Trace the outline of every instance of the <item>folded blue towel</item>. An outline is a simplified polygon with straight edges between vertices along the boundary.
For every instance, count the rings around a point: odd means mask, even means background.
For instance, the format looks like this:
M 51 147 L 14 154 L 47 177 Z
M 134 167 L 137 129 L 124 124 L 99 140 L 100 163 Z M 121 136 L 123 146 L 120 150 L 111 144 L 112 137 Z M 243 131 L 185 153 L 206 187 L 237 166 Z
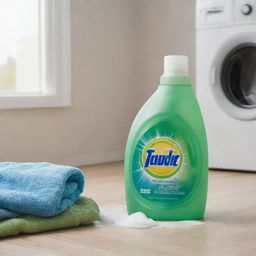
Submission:
M 26 163 L 4 162 L 0 164 L 0 219 L 4 219 L 16 217 L 22 214 L 30 214 L 35 216 L 46 217 L 54 216 L 62 212 L 73 204 L 81 193 L 83 192 L 84 182 L 84 177 L 80 169 L 74 167 L 57 165 L 45 162 L 33 163 Z
M 17 218 L 21 216 L 23 214 L 21 214 L 14 212 L 3 209 L 0 209 L 0 220 L 10 219 L 13 218 Z

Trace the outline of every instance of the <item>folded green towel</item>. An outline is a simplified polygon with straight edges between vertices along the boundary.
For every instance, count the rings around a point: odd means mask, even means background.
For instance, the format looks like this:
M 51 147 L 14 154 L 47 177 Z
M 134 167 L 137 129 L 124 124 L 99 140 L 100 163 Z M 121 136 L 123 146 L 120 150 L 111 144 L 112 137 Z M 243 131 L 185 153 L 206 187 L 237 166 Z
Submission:
M 0 237 L 5 237 L 10 236 L 17 235 L 21 233 L 36 233 L 44 231 L 54 230 L 59 229 L 79 226 L 93 223 L 95 221 L 100 219 L 99 212 L 99 208 L 97 204 L 91 199 L 86 197 L 80 196 L 74 205 L 69 208 L 59 215 L 52 217 L 37 217 L 29 215 L 25 215 L 21 217 L 2 221 L 0 223 Z

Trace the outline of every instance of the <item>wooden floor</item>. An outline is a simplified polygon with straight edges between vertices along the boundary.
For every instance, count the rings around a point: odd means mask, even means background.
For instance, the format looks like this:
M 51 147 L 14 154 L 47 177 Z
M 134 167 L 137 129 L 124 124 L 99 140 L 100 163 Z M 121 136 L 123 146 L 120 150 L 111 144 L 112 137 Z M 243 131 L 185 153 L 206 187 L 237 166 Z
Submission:
M 256 255 L 256 173 L 246 173 L 215 171 L 210 171 L 208 204 L 204 224 L 187 228 L 129 229 L 110 225 L 102 228 L 98 228 L 91 226 L 32 235 L 25 235 L 13 238 L 9 238 L 0 240 L 0 256 L 17 255 L 58 255 L 115 256 L 119 255 L 132 256 L 145 256 L 149 255 L 154 256 L 202 256 L 252 256 Z M 124 204 L 124 190 L 122 172 L 122 163 L 107 164 L 87 167 L 86 170 L 87 184 L 86 191 L 87 195 L 95 199 L 100 206 L 107 206 L 114 203 L 120 204 Z

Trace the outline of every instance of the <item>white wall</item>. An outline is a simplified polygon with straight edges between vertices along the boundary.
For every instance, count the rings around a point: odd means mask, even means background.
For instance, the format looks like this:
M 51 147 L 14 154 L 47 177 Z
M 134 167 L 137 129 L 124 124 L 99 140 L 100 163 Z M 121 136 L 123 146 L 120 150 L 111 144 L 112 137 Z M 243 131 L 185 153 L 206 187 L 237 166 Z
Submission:
M 189 56 L 190 62 L 190 73 L 194 78 L 195 46 L 195 0 L 137 0 L 139 11 L 139 15 L 140 19 L 138 23 L 137 30 L 139 36 L 137 53 L 138 59 L 138 64 L 139 72 L 137 73 L 138 77 L 138 83 L 140 90 L 140 104 L 143 104 L 148 97 L 152 94 L 158 84 L 159 84 L 160 76 L 163 72 L 163 57 L 166 55 L 185 55 Z
M 68 108 L 0 110 L 0 161 L 48 161 L 66 164 L 81 165 L 122 159 L 128 131 L 134 116 L 142 103 L 155 89 L 162 71 L 162 57 L 166 54 L 189 54 L 193 63 L 194 55 L 194 0 L 75 0 L 71 0 L 72 29 L 72 107 Z

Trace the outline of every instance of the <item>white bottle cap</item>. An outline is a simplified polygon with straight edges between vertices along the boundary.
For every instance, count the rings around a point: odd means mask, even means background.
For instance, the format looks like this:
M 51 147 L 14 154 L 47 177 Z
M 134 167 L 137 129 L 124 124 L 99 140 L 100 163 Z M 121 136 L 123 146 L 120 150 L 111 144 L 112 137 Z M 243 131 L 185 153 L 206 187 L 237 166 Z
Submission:
M 164 71 L 163 75 L 164 77 L 169 76 L 188 76 L 188 58 L 187 56 L 177 55 L 171 55 L 169 56 L 165 56 L 164 59 Z

